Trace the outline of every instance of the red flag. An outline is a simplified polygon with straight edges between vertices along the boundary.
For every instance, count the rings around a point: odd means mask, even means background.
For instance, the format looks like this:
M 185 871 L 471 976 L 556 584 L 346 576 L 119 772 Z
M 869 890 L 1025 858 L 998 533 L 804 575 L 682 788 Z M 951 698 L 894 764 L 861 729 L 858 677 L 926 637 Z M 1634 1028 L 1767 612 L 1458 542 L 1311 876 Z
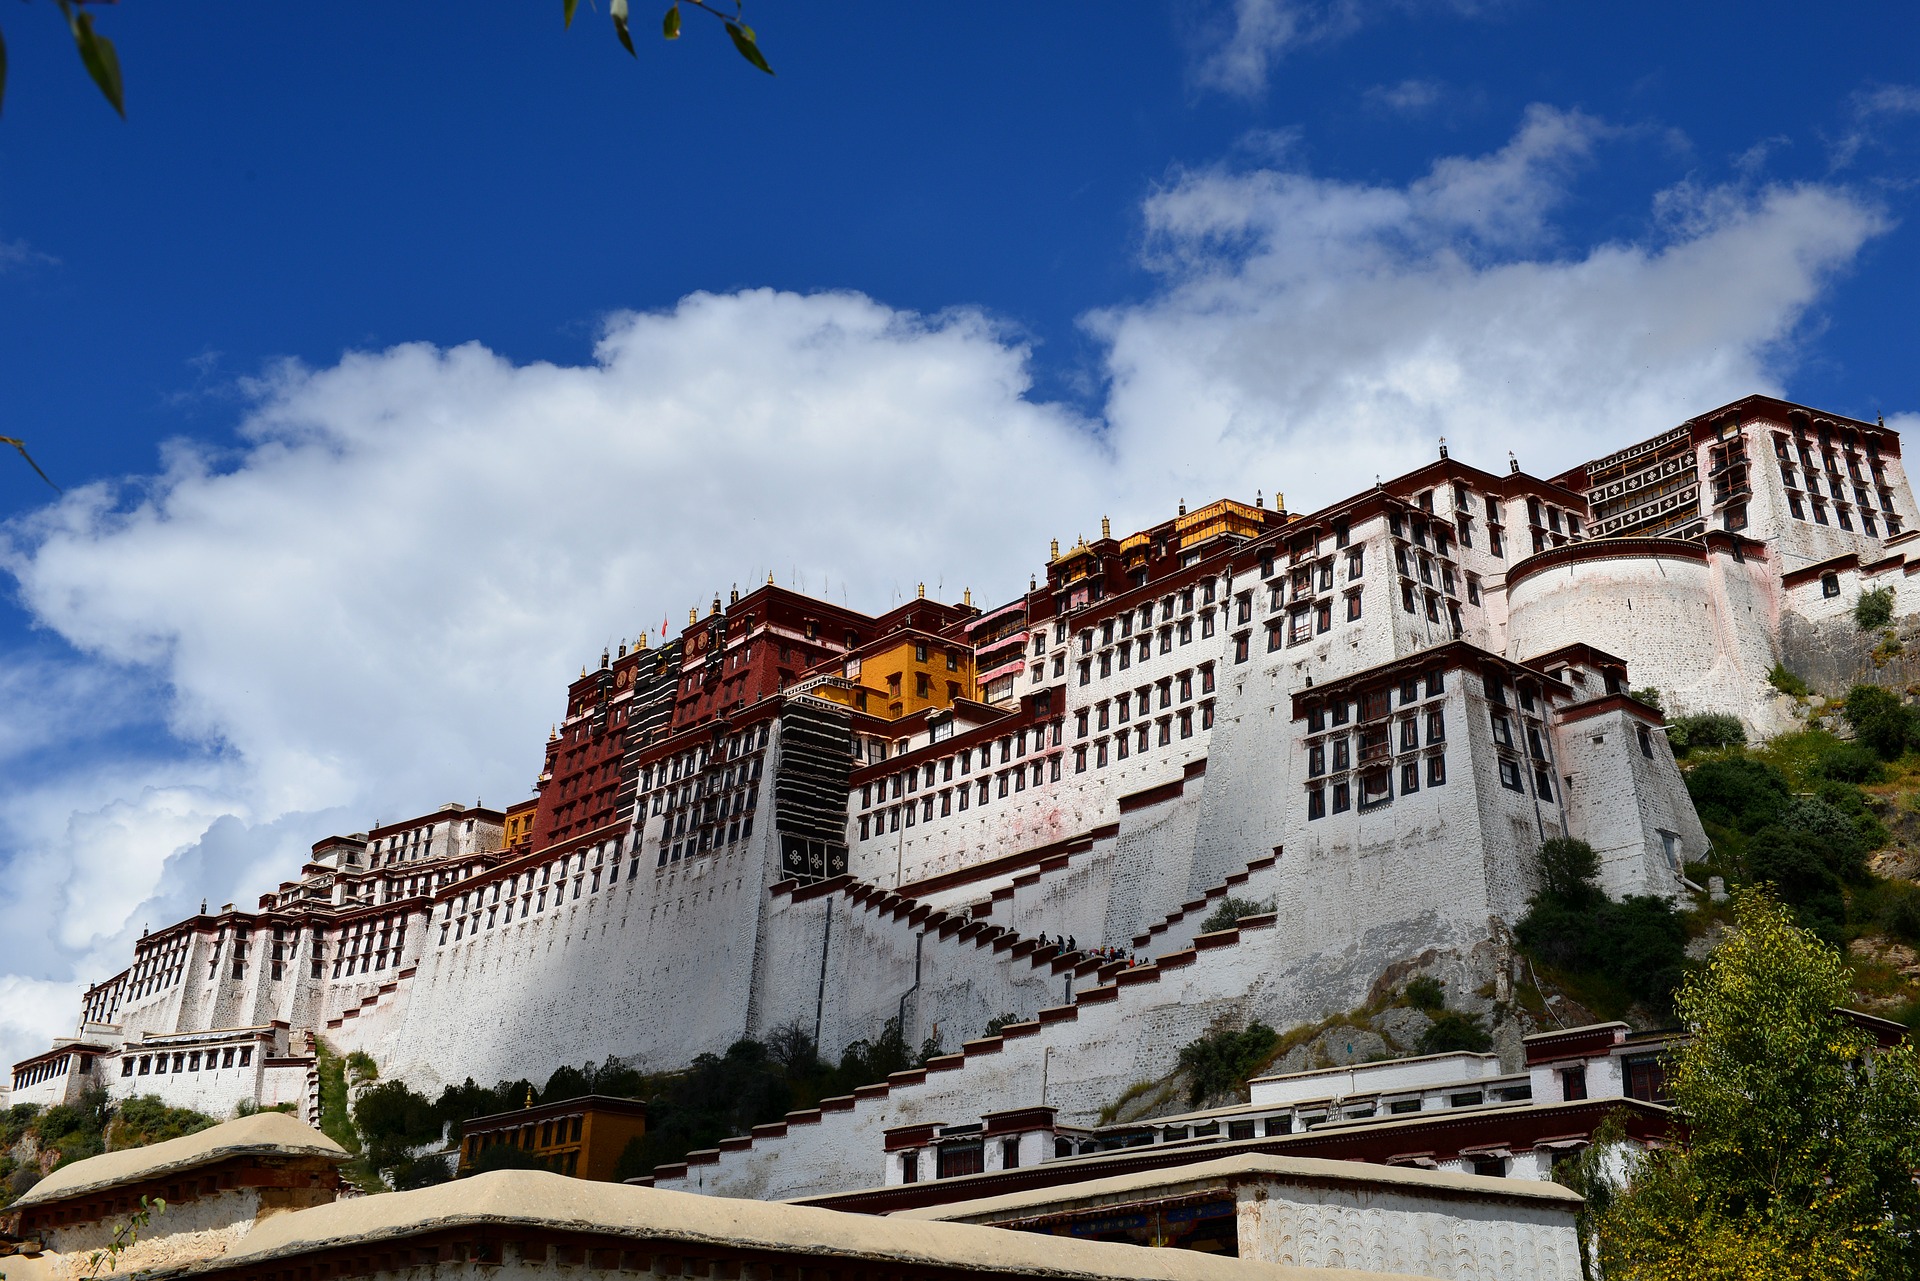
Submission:
M 663 616 L 663 620 L 661 630 L 661 634 L 663 638 L 667 635 L 670 621 L 670 616 Z

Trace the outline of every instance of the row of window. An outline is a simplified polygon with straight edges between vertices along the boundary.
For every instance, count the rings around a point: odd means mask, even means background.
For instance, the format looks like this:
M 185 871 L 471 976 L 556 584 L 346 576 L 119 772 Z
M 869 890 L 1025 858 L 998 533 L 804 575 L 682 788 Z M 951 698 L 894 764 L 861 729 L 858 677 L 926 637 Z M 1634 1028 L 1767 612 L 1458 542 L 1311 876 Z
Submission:
M 966 812 L 975 805 L 985 807 L 996 793 L 1003 798 L 1042 785 L 1044 781 L 1058 781 L 1062 775 L 1061 754 L 1055 753 L 1048 757 L 1031 761 L 976 781 L 949 788 L 858 816 L 858 835 L 862 840 L 932 821 L 937 815 L 943 817 Z
M 1211 605 L 1217 597 L 1217 580 L 1210 575 L 1197 584 L 1163 597 L 1159 602 L 1160 618 L 1163 623 L 1171 623 L 1177 611 L 1190 616 L 1198 606 Z M 1100 646 L 1111 646 L 1117 638 L 1124 639 L 1133 636 L 1137 617 L 1139 630 L 1144 633 L 1152 630 L 1154 625 L 1155 603 L 1149 602 L 1102 622 L 1099 628 Z M 1088 628 L 1079 632 L 1079 647 L 1082 654 L 1090 654 L 1094 647 L 1094 629 Z M 1033 653 L 1037 658 L 1044 651 L 1045 633 L 1035 632 Z M 1055 644 L 1065 643 L 1065 623 L 1063 619 L 1055 625 Z
M 1143 635 L 1138 638 L 1136 650 L 1135 642 L 1125 642 L 1112 649 L 1103 650 L 1097 657 L 1097 673 L 1100 678 L 1108 678 L 1115 670 L 1126 671 L 1137 661 L 1145 664 L 1153 655 L 1153 635 Z M 1159 653 L 1164 654 L 1172 653 L 1176 645 L 1185 646 L 1195 640 L 1195 619 L 1185 617 L 1176 625 L 1163 626 L 1159 632 Z M 1200 638 L 1212 637 L 1216 630 L 1216 612 L 1208 608 L 1198 616 Z M 1090 685 L 1095 676 L 1096 658 L 1081 658 L 1078 665 L 1078 683 L 1082 686 Z M 1064 676 L 1064 656 L 1056 655 L 1054 659 L 1054 676 Z M 1033 669 L 1033 682 L 1038 683 L 1041 678 L 1041 667 L 1037 663 Z
M 572 900 L 616 884 L 620 879 L 623 837 L 586 849 L 574 851 L 538 868 L 508 875 L 444 903 L 437 944 L 443 946 L 514 921 L 517 900 L 519 920 L 567 901 L 570 876 Z M 637 841 L 627 870 L 629 881 L 639 872 Z
M 890 798 L 896 800 L 924 788 L 932 788 L 939 782 L 951 782 L 956 776 L 967 777 L 976 767 L 984 773 L 992 768 L 995 743 L 986 743 L 977 748 L 963 748 L 953 755 L 907 768 L 886 778 L 861 784 L 860 809 L 868 809 Z M 1000 764 L 1006 765 L 1017 759 L 1062 744 L 1063 723 L 1057 719 L 1046 724 L 1022 728 L 997 740 Z
M 1343 733 L 1308 742 L 1308 776 L 1313 779 L 1329 773 L 1342 773 L 1352 768 L 1356 746 L 1358 762 L 1364 765 L 1393 754 L 1393 735 L 1390 722 L 1383 721 L 1362 727 L 1357 734 Z M 1399 721 L 1398 746 L 1400 752 L 1416 751 L 1421 747 L 1420 718 L 1408 715 Z M 1444 744 L 1446 736 L 1444 708 L 1436 705 L 1426 712 L 1426 745 L 1432 747 Z
M 1306 718 L 1309 733 L 1321 733 L 1328 725 L 1339 726 L 1347 724 L 1357 715 L 1360 721 L 1383 719 L 1391 713 L 1397 693 L 1398 705 L 1404 709 L 1424 700 L 1444 695 L 1446 678 L 1444 669 L 1434 669 L 1421 676 L 1407 676 L 1396 687 L 1384 686 L 1365 691 L 1360 697 L 1340 695 L 1309 705 Z
M 170 1060 L 172 1073 L 177 1074 L 237 1067 L 243 1068 L 251 1066 L 252 1046 L 240 1046 L 221 1049 L 194 1050 L 123 1056 L 121 1061 L 122 1077 L 168 1074 Z
M 1093 769 L 1105 768 L 1110 759 L 1123 762 L 1135 754 L 1147 752 L 1153 745 L 1168 746 L 1174 741 L 1176 724 L 1178 739 L 1190 739 L 1195 732 L 1195 709 L 1187 708 L 1172 716 L 1163 716 L 1149 723 L 1143 720 L 1133 729 L 1074 748 L 1075 773 L 1087 772 L 1090 756 Z M 1202 730 L 1210 730 L 1214 722 L 1214 704 L 1210 700 L 1198 704 L 1198 727 Z
M 1395 771 L 1391 763 L 1361 769 L 1357 774 L 1335 778 L 1330 783 L 1312 782 L 1306 786 L 1308 820 L 1315 820 L 1356 808 L 1363 812 L 1389 804 L 1394 796 Z M 1398 766 L 1399 791 L 1402 795 L 1417 792 L 1421 786 L 1423 759 L 1426 784 L 1428 788 L 1446 785 L 1447 773 L 1444 751 L 1434 751 L 1424 757 L 1404 760 Z

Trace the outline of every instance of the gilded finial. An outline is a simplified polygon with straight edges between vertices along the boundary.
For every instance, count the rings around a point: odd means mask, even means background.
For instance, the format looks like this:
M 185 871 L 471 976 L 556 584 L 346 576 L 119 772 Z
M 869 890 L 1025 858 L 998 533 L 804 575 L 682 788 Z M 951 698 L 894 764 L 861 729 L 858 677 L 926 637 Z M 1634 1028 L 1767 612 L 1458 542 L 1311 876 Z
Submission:
M 1178 515 L 1183 516 L 1187 515 L 1187 508 L 1183 498 L 1179 501 L 1178 511 Z
M 690 607 L 689 614 L 689 626 L 693 626 L 697 624 L 698 619 L 697 612 L 697 607 Z
M 716 593 L 712 601 L 710 612 L 710 616 L 717 616 L 721 611 L 720 596 Z
M 532 1088 L 529 1083 L 526 1093 L 524 1106 L 529 1108 L 533 1106 L 534 1101 Z
M 971 592 L 969 588 L 963 590 L 963 604 L 971 608 Z
M 767 585 L 771 586 L 775 585 L 774 573 L 770 570 L 767 577 Z
M 1276 511 L 1285 511 L 1285 504 L 1284 493 L 1281 491 L 1276 491 Z
M 1057 560 L 1060 554 L 1059 547 L 1059 540 L 1056 538 L 1051 540 L 1050 549 L 1050 559 Z
M 920 582 L 918 585 L 918 599 L 925 599 L 926 592 L 924 582 Z
M 1256 489 L 1256 509 L 1264 509 L 1263 491 Z
M 1107 516 L 1103 516 L 1101 524 L 1101 536 L 1103 540 L 1111 538 L 1110 520 Z
M 649 637 L 647 632 L 643 631 L 639 636 L 635 646 L 635 650 L 646 650 L 649 646 Z

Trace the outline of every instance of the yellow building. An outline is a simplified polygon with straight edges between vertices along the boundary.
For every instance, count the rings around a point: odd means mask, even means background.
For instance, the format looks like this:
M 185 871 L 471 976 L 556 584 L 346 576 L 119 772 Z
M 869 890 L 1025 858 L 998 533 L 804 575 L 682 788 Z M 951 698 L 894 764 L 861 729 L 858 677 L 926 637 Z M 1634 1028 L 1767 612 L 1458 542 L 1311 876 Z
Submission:
M 957 699 L 973 697 L 974 668 L 972 651 L 964 643 L 921 632 L 896 632 L 853 651 L 843 660 L 839 679 L 827 679 L 809 691 L 816 696 L 891 721 L 925 710 L 949 708 Z
M 532 798 L 510 807 L 505 814 L 503 836 L 503 849 L 512 850 L 530 843 L 532 837 L 538 804 L 538 798 Z

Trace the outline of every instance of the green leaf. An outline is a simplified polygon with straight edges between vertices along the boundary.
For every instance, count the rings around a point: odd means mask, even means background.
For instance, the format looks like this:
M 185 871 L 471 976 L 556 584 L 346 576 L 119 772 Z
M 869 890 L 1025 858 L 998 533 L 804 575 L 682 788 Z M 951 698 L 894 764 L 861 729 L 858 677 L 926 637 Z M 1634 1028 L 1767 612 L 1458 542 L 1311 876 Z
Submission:
M 629 31 L 628 22 L 628 0 L 611 0 L 610 9 L 614 26 L 620 42 L 629 54 L 637 59 L 637 53 Z
M 725 27 L 737 51 L 748 61 L 757 68 L 770 75 L 775 74 L 758 48 L 752 28 L 729 20 Z
M 569 30 L 577 8 L 578 0 L 563 0 L 564 8 L 564 24 Z
M 119 115 L 125 117 L 122 77 L 115 49 L 111 41 L 94 32 L 91 15 L 77 11 L 64 0 L 61 6 L 68 19 L 83 64 L 98 87 Z
M 663 20 L 662 33 L 664 38 L 668 40 L 678 39 L 681 33 L 681 16 L 679 8 L 676 3 L 667 12 Z

